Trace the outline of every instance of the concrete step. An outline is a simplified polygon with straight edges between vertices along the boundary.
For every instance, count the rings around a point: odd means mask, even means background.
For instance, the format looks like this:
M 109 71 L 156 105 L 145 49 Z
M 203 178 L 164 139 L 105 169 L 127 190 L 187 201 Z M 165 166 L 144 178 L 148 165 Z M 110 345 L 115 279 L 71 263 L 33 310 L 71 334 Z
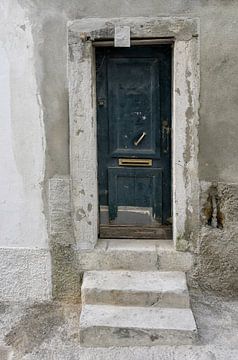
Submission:
M 86 304 L 107 304 L 131 306 L 154 306 L 180 308 L 189 308 L 189 295 L 187 287 L 185 274 L 181 272 L 163 272 L 155 271 L 151 272 L 131 271 L 92 271 L 84 273 L 82 288 L 82 301 Z
M 130 307 L 106 305 L 84 305 L 82 309 L 80 324 L 80 341 L 81 345 L 86 347 L 95 346 L 99 347 L 120 346 L 148 346 L 161 344 L 168 345 L 184 345 L 191 344 L 195 341 L 197 333 L 196 326 L 191 309 L 158 308 L 160 307 Z
M 147 271 L 153 271 L 157 270 L 166 271 L 181 271 L 186 272 L 191 268 L 193 259 L 191 253 L 187 252 L 180 252 L 175 250 L 172 240 L 141 240 L 129 239 L 125 240 L 119 239 L 111 239 L 103 240 L 101 239 L 93 250 L 81 250 L 77 253 L 78 259 L 78 265 L 81 271 L 100 270 L 124 270 Z

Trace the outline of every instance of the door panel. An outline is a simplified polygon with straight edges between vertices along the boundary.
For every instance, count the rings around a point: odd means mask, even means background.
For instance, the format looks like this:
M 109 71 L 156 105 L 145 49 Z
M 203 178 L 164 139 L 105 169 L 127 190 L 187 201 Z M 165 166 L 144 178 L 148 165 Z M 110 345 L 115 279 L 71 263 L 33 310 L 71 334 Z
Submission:
M 117 210 L 119 206 L 130 206 L 146 208 L 153 208 L 153 213 L 158 221 L 161 222 L 162 216 L 162 173 L 160 169 L 153 168 L 151 169 L 132 168 L 108 167 L 109 191 L 109 219 L 114 220 L 117 216 Z
M 109 225 L 115 223 L 115 219 L 125 218 L 125 208 L 135 209 L 133 217 L 139 209 L 150 209 L 153 217 L 152 226 L 161 226 L 167 223 L 171 216 L 171 135 L 170 131 L 171 123 L 171 45 L 161 45 L 150 47 L 141 46 L 124 49 L 112 48 L 96 49 L 97 91 L 98 145 L 99 204 L 104 208 L 109 207 Z M 123 208 L 123 216 L 117 218 L 119 208 Z
M 108 65 L 108 96 L 110 100 L 108 113 L 109 125 L 110 150 L 113 157 L 122 156 L 141 156 L 148 155 L 151 157 L 159 157 L 159 145 L 158 141 L 160 136 L 156 131 L 156 114 L 159 109 L 159 90 L 158 67 L 158 60 L 149 58 L 145 59 L 130 59 L 114 58 L 109 60 Z M 135 143 L 144 132 L 145 135 L 141 142 Z

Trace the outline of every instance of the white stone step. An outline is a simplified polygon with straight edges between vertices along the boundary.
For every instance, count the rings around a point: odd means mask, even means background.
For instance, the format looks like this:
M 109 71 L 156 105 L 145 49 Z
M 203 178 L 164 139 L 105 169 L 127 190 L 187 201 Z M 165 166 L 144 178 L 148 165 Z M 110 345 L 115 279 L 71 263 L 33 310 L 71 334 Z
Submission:
M 99 270 L 124 270 L 147 271 L 153 271 L 157 270 L 166 271 L 181 271 L 186 272 L 191 268 L 193 259 L 192 254 L 188 252 L 180 252 L 175 250 L 172 240 L 157 240 L 111 239 L 103 240 L 101 239 L 93 250 L 81 250 L 77 252 L 78 260 L 77 258 L 79 269 L 82 271 Z
M 182 272 L 168 272 L 150 271 L 146 272 L 136 271 L 91 271 L 84 274 L 82 289 L 82 301 L 86 304 L 107 304 L 131 306 L 153 306 L 181 308 L 189 307 L 189 295 L 187 287 L 185 274 Z
M 83 305 L 80 321 L 80 342 L 82 346 L 95 346 L 99 347 L 120 346 L 148 346 L 161 344 L 170 345 L 179 345 L 190 344 L 194 342 L 197 334 L 195 321 L 191 309 L 182 309 L 151 307 L 130 307 L 106 305 Z

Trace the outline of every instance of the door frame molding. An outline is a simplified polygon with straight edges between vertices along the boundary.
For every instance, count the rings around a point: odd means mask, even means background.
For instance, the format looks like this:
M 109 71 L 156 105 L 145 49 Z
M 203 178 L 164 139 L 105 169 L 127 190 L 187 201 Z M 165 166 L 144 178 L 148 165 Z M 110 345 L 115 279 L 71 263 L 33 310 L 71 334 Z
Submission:
M 132 41 L 141 41 L 145 43 L 173 42 L 173 57 L 172 110 L 172 197 L 173 219 L 173 239 L 176 249 L 184 251 L 195 246 L 198 238 L 199 220 L 199 190 L 198 167 L 198 135 L 199 113 L 200 73 L 199 61 L 200 57 L 199 20 L 195 18 L 167 17 L 145 18 L 141 17 L 136 18 L 89 18 L 72 21 L 68 25 L 68 63 L 69 97 L 70 145 L 71 204 L 74 234 L 78 249 L 93 249 L 97 243 L 99 222 L 98 205 L 97 152 L 97 137 L 95 56 L 94 45 L 98 46 L 101 42 L 113 41 L 115 25 L 130 25 Z

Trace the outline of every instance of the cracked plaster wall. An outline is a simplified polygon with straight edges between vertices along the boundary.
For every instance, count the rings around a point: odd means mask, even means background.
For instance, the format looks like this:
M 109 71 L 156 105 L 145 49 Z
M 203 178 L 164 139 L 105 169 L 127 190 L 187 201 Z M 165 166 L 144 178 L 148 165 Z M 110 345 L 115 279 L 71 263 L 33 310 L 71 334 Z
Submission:
M 65 178 L 66 188 L 69 174 L 68 98 L 67 79 L 67 22 L 78 18 L 89 17 L 152 16 L 182 16 L 199 17 L 201 24 L 201 83 L 199 140 L 200 144 L 199 163 L 200 180 L 221 182 L 231 190 L 238 181 L 238 164 L 236 157 L 238 150 L 237 134 L 238 130 L 237 114 L 238 110 L 237 92 L 238 54 L 237 28 L 238 22 L 238 5 L 236 1 L 208 0 L 191 1 L 153 0 L 139 0 L 136 5 L 131 1 L 124 0 L 120 1 L 112 0 L 107 7 L 102 0 L 90 2 L 71 0 L 66 2 L 62 0 L 2 0 L 0 6 L 0 60 L 1 64 L 0 101 L 1 130 L 0 135 L 1 158 L 0 162 L 1 178 L 0 226 L 1 232 L 0 247 L 19 248 L 49 249 L 53 258 L 52 263 L 57 272 L 62 263 L 54 260 L 55 246 L 61 245 L 62 233 L 58 236 L 49 220 L 51 216 L 57 217 L 48 206 L 48 180 Z M 226 218 L 231 213 L 236 214 L 234 207 L 228 207 L 224 210 L 225 220 L 224 230 L 216 229 L 202 225 L 198 249 L 201 255 L 197 260 L 196 269 L 199 277 L 211 287 L 211 279 L 223 272 L 234 274 L 226 261 L 209 272 L 210 276 L 205 276 L 209 261 L 215 258 L 218 252 L 221 258 L 237 260 L 236 225 L 234 221 L 228 225 Z M 50 295 L 50 268 L 48 255 L 46 255 L 47 286 L 46 297 Z M 61 250 L 69 249 L 69 260 L 74 239 L 67 236 Z M 224 276 L 222 282 L 227 284 L 226 288 L 234 285 L 233 276 Z M 230 255 L 224 255 L 224 242 L 228 245 Z M 27 273 L 23 278 L 22 288 L 27 280 Z M 68 213 L 66 208 L 66 230 L 68 225 Z M 34 267 L 34 262 L 29 261 L 30 266 Z M 235 183 L 230 188 L 229 183 Z M 38 297 L 37 292 L 32 297 Z M 202 189 L 207 195 L 207 190 Z
M 238 215 L 238 184 L 215 182 L 209 182 L 201 181 L 201 226 L 200 237 L 197 250 L 194 259 L 194 265 L 192 270 L 189 275 L 190 285 L 194 287 L 198 287 L 228 296 L 238 294 L 238 227 L 237 223 Z

